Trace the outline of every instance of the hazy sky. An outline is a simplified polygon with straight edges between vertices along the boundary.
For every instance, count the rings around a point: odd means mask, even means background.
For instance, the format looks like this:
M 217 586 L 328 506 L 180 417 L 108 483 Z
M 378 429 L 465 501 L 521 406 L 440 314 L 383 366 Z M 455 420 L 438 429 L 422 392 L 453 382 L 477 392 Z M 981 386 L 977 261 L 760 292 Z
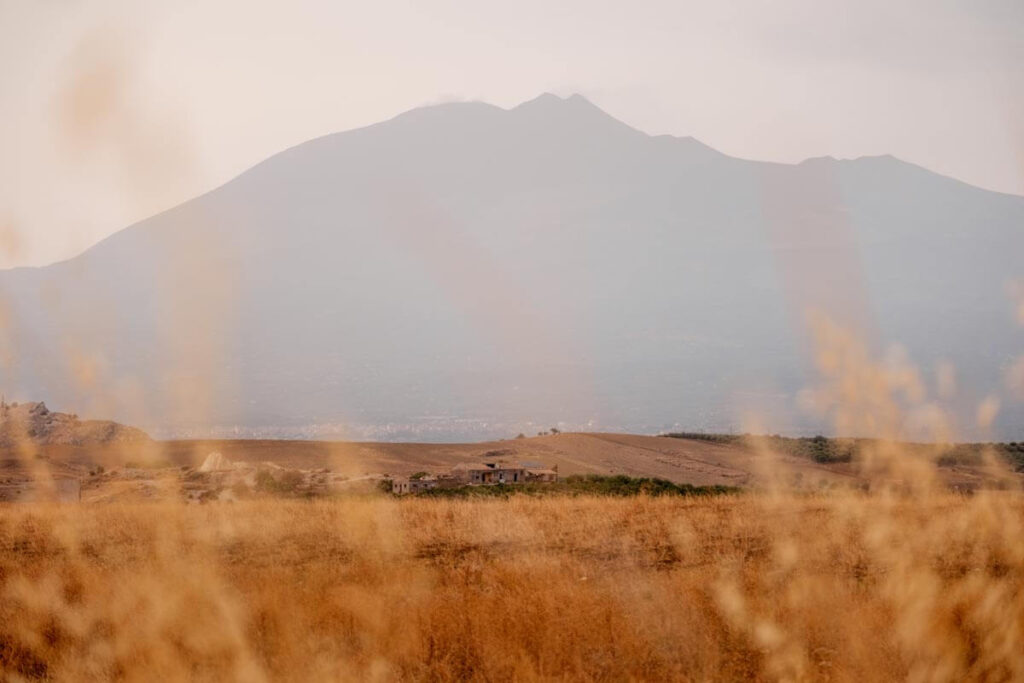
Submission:
M 543 92 L 581 93 L 619 119 L 652 134 L 691 135 L 726 153 L 742 157 L 793 162 L 814 156 L 852 157 L 888 153 L 983 187 L 1024 195 L 1024 0 L 730 0 L 633 2 L 522 0 L 500 3 L 476 0 L 342 2 L 164 1 L 0 0 L 0 266 L 43 264 L 72 256 L 103 237 L 137 220 L 210 189 L 281 149 L 319 135 L 373 123 L 419 105 L 451 99 L 479 99 L 509 107 Z

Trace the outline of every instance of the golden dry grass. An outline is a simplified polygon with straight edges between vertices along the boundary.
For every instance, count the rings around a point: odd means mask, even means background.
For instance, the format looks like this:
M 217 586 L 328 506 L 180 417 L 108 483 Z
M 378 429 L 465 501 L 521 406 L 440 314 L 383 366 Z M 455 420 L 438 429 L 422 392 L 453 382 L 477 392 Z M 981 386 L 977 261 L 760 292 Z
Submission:
M 1024 501 L 1015 493 L 907 496 L 884 494 L 805 497 L 765 494 L 709 499 L 519 498 L 475 501 L 358 499 L 313 503 L 268 501 L 229 505 L 0 506 L 0 670 L 6 680 L 45 678 L 56 680 L 565 680 L 1021 680 L 1024 672 Z

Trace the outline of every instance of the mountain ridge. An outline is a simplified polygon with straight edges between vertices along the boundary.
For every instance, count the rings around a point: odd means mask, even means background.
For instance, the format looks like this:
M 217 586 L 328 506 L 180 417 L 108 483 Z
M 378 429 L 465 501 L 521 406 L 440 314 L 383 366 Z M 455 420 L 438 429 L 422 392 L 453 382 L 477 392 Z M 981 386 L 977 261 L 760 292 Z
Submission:
M 117 232 L 73 259 L 30 271 L 0 271 L 0 289 L 13 321 L 4 344 L 19 363 L 2 374 L 10 393 L 48 396 L 57 404 L 84 406 L 102 398 L 102 411 L 152 431 L 326 423 L 359 424 L 386 437 L 388 423 L 436 438 L 484 438 L 560 422 L 573 427 L 647 431 L 734 428 L 744 410 L 763 411 L 790 433 L 823 429 L 822 423 L 796 414 L 796 393 L 814 379 L 799 311 L 817 303 L 839 316 L 870 315 L 879 345 L 900 342 L 927 367 L 946 359 L 963 368 L 966 403 L 1001 385 L 999 364 L 1019 351 L 1007 305 L 997 300 L 1023 248 L 1024 199 L 974 188 L 891 158 L 778 165 L 729 157 L 689 138 L 651 136 L 619 123 L 583 99 L 540 97 L 525 109 L 456 102 L 407 112 L 385 122 L 317 138 L 276 154 L 214 190 Z M 1001 430 L 1020 424 L 1008 407 L 999 417 Z M 445 415 L 448 428 L 416 416 Z M 982 354 L 975 348 L 978 335 L 993 341 Z
M 828 155 L 809 157 L 797 162 L 780 162 L 729 155 L 694 137 L 669 134 L 652 135 L 614 118 L 578 92 L 564 98 L 549 92 L 545 92 L 532 99 L 506 109 L 480 100 L 445 102 L 414 107 L 382 121 L 354 128 L 337 131 L 314 137 L 283 149 L 254 164 L 226 181 L 194 196 L 186 199 L 177 205 L 146 216 L 110 234 L 77 254 L 64 259 L 41 265 L 31 265 L 0 268 L 0 272 L 43 269 L 73 260 L 99 246 L 122 231 L 127 230 L 198 200 L 231 184 L 279 157 L 313 144 L 349 134 L 379 128 L 425 111 L 435 113 L 451 108 L 470 108 L 495 114 L 515 112 L 536 104 L 559 104 L 584 103 L 587 109 L 598 114 L 604 119 L 652 140 L 670 140 L 696 147 L 728 159 L 781 167 L 794 168 L 817 163 L 833 163 L 838 164 L 892 162 L 921 171 L 933 176 L 982 192 L 1023 199 L 1022 195 L 983 188 L 960 179 L 937 172 L 917 163 L 900 158 L 888 153 L 863 155 L 849 158 L 841 158 Z

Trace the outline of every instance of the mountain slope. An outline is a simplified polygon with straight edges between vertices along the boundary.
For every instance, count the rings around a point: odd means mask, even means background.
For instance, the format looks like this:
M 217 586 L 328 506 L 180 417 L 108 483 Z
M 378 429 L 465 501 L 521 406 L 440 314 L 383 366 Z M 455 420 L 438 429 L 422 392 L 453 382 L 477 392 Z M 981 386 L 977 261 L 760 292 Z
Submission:
M 803 330 L 803 311 L 812 305 L 864 326 L 879 347 L 899 341 L 927 368 L 942 360 L 957 365 L 965 407 L 1001 386 L 1001 373 L 1022 347 L 1003 292 L 1024 250 L 1024 198 L 984 192 L 888 157 L 782 165 L 728 158 L 692 139 L 648 136 L 609 117 L 583 98 L 545 95 L 507 111 L 477 102 L 420 108 L 374 126 L 320 138 L 278 154 L 212 192 L 119 232 L 73 260 L 47 267 L 0 272 L 8 320 L 3 384 L 9 395 L 45 395 L 61 406 L 85 406 L 165 433 L 239 426 L 245 431 L 268 425 L 305 433 L 301 425 L 338 423 L 365 427 L 350 436 L 471 438 L 514 433 L 528 423 L 655 430 L 678 424 L 719 430 L 737 426 L 744 411 L 756 411 L 781 430 L 822 429 L 795 411 L 795 393 L 810 380 L 811 356 Z M 999 426 L 1005 439 L 1023 422 L 1006 405 Z

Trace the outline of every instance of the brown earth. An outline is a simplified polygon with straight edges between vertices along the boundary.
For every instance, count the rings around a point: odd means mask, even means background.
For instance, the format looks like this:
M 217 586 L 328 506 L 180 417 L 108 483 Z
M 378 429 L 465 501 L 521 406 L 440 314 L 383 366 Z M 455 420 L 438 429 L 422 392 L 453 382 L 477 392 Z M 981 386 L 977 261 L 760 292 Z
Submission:
M 558 469 L 560 475 L 591 474 L 662 478 L 678 483 L 751 487 L 774 481 L 796 482 L 808 486 L 866 481 L 850 463 L 823 464 L 792 455 L 766 455 L 740 443 L 716 443 L 703 440 L 613 433 L 565 433 L 521 439 L 461 444 L 276 441 L 183 441 L 162 443 L 164 458 L 178 465 L 197 465 L 210 451 L 217 451 L 234 461 L 271 461 L 287 467 L 315 468 L 324 467 L 351 475 L 375 473 L 406 475 L 419 471 L 443 471 L 458 463 L 497 460 L 538 462 Z M 996 476 L 978 466 L 937 467 L 939 478 L 954 487 L 973 488 L 993 483 Z
M 592 474 L 663 478 L 680 484 L 760 487 L 774 483 L 797 488 L 820 488 L 837 484 L 854 486 L 867 481 L 851 463 L 823 464 L 792 455 L 766 455 L 740 443 L 716 443 L 703 440 L 606 433 L 570 433 L 511 440 L 461 444 L 344 442 L 261 440 L 155 441 L 122 441 L 81 445 L 63 443 L 35 445 L 29 458 L 22 452 L 0 450 L 0 499 L 12 499 L 44 470 L 60 477 L 82 478 L 82 500 L 162 497 L 169 481 L 177 480 L 180 470 L 198 467 L 210 453 L 217 452 L 233 463 L 270 464 L 307 473 L 329 471 L 331 481 L 366 481 L 374 475 L 408 475 L 419 471 L 444 472 L 457 463 L 496 460 L 537 462 L 558 469 L 559 475 Z M 998 476 L 978 466 L 937 467 L 939 480 L 952 487 L 970 489 L 1006 485 L 1008 476 L 1013 486 L 1021 485 L 1018 474 Z M 97 477 L 99 465 L 105 471 Z

